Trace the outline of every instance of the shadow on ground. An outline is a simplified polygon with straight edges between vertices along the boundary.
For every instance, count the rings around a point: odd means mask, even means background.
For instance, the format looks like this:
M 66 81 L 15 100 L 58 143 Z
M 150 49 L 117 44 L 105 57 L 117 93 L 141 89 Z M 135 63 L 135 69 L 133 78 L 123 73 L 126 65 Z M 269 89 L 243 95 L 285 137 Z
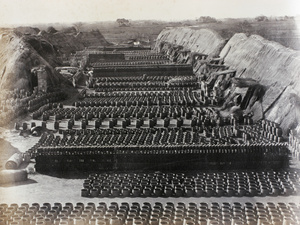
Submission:
M 26 185 L 38 183 L 36 181 L 31 179 L 26 179 L 28 180 L 12 183 L 10 183 L 0 184 L 0 187 L 12 187 Z

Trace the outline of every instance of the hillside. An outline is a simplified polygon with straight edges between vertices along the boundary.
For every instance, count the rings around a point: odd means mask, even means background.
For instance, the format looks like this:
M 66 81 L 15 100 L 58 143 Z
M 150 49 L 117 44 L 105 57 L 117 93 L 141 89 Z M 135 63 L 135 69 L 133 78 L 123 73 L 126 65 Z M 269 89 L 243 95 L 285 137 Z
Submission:
M 104 46 L 109 44 L 98 30 L 91 30 L 93 31 L 81 32 L 77 33 L 71 32 L 64 32 L 48 33 L 44 31 L 41 31 L 36 38 L 43 39 L 47 41 L 52 44 L 59 54 L 67 54 L 73 53 L 76 51 L 82 50 L 86 47 L 91 46 L 100 46 L 98 45 Z
M 291 128 L 295 128 L 299 122 L 296 115 L 299 115 L 300 103 L 299 99 L 300 93 L 300 59 L 299 52 L 289 49 L 275 42 L 269 41 L 257 35 L 252 35 L 249 37 L 242 33 L 236 34 L 231 38 L 227 42 L 213 31 L 205 29 L 195 30 L 188 28 L 175 28 L 171 29 L 166 29 L 161 32 L 157 39 L 156 48 L 158 50 L 161 43 L 170 43 L 174 48 L 174 44 L 181 45 L 186 49 L 198 53 L 223 57 L 224 64 L 237 71 L 236 77 L 255 79 L 263 88 L 265 93 L 261 101 L 257 101 L 251 109 L 255 113 L 254 117 L 255 121 L 264 117 L 269 120 L 279 123 L 286 132 Z M 262 110 L 264 114 L 257 113 Z
M 218 56 L 220 51 L 225 44 L 225 40 L 219 35 L 215 32 L 211 30 L 207 29 L 193 30 L 189 28 L 181 27 L 183 28 L 167 28 L 162 31 L 157 37 L 157 41 L 154 48 L 155 50 L 159 50 L 160 43 L 167 42 L 172 44 L 181 45 L 187 49 L 193 52 L 197 52 L 213 56 Z
M 0 86 L 1 90 L 5 89 L 10 90 L 17 89 L 24 89 L 28 90 L 32 89 L 31 76 L 31 69 L 38 66 L 45 66 L 49 74 L 48 75 L 52 77 L 51 81 L 51 85 L 59 84 L 59 75 L 54 72 L 53 68 L 33 47 L 22 38 L 21 38 L 14 33 L 13 30 L 2 30 L 0 33 L 0 69 L 1 75 Z
M 299 52 L 286 48 L 279 44 L 278 43 L 269 41 L 257 35 L 253 35 L 248 37 L 244 34 L 235 34 L 228 42 L 223 50 L 221 51 L 220 56 L 224 58 L 225 63 L 237 70 L 237 75 L 242 73 L 241 77 L 248 78 L 252 78 L 256 80 L 265 87 L 266 92 L 263 98 L 262 105 L 266 118 L 276 122 L 287 128 L 295 126 L 294 125 L 299 122 L 294 120 L 297 119 L 296 113 L 298 106 L 292 102 L 296 99 L 290 94 L 294 93 L 296 96 L 300 96 L 300 82 L 299 78 L 300 74 L 300 56 Z
M 26 27 L 20 27 L 22 28 L 8 29 L 0 29 L 0 71 L 1 75 L 0 86 L 1 90 L 5 89 L 10 90 L 19 89 L 32 90 L 34 86 L 32 80 L 32 75 L 31 70 L 36 67 L 44 67 L 46 71 L 49 86 L 57 86 L 63 78 L 62 79 L 61 75 L 54 71 L 54 67 L 61 65 L 61 58 L 67 58 L 70 54 L 89 46 L 94 45 L 105 45 L 109 44 L 98 30 L 89 32 L 74 33 L 72 29 L 60 32 L 52 32 L 40 31 L 37 29 Z

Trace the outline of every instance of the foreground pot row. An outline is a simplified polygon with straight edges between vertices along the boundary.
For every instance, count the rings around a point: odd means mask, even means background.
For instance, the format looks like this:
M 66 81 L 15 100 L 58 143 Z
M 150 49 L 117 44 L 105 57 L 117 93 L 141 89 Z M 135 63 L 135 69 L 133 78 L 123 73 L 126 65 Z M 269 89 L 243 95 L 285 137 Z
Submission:
M 49 225 L 53 224 L 58 225 L 145 225 L 221 225 L 264 225 L 272 224 L 275 225 L 295 225 L 300 223 L 300 212 L 299 205 L 295 203 L 286 204 L 281 202 L 277 204 L 270 202 L 265 205 L 261 203 L 248 203 L 243 204 L 236 202 L 232 204 L 225 202 L 221 204 L 214 202 L 209 205 L 206 203 L 190 203 L 186 204 L 180 202 L 176 204 L 169 202 L 163 204 L 159 202 L 152 204 L 148 202 L 140 203 L 134 202 L 130 204 L 126 202 L 119 203 L 113 202 L 107 205 L 104 201 L 98 204 L 92 203 L 82 204 L 84 203 L 55 203 L 52 205 L 48 203 L 39 204 L 35 202 L 31 205 L 24 203 L 20 205 L 16 204 L 0 204 L 0 224 L 3 225 L 9 224 L 14 225 L 22 224 L 27 225 Z

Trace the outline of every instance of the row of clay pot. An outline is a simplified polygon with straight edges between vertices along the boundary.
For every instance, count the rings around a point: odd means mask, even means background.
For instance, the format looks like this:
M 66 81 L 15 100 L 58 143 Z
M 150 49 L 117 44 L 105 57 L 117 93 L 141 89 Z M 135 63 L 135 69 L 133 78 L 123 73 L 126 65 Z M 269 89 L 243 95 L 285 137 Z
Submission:
M 191 119 L 193 115 L 198 117 L 202 120 L 204 120 L 206 116 L 200 117 L 201 113 L 197 108 L 189 106 L 182 106 L 178 105 L 172 106 L 167 105 L 157 106 L 125 106 L 121 105 L 104 107 L 100 107 L 100 102 L 98 107 L 96 103 L 90 107 L 81 107 L 78 103 L 77 108 L 49 108 L 44 114 L 55 117 L 54 120 L 60 120 L 63 118 L 73 118 L 77 120 L 81 118 L 85 118 L 91 120 L 94 118 L 99 118 L 103 119 L 108 118 L 131 118 L 142 118 L 147 117 L 151 119 L 157 117 L 164 119 L 166 117 L 184 117 L 187 119 Z
M 141 78 L 140 76 L 136 76 L 118 77 L 107 77 L 95 78 L 96 83 L 119 82 L 127 82 L 146 81 L 167 81 L 174 78 L 183 78 L 181 79 L 187 78 L 192 79 L 196 77 L 194 76 L 177 76 L 173 75 L 159 76 L 154 76 L 148 75 L 146 76 Z
M 146 61 L 128 61 L 110 62 L 99 62 L 93 63 L 91 64 L 95 67 L 115 66 L 125 66 L 142 65 L 163 65 L 172 63 L 168 60 L 164 60 L 150 61 L 144 60 Z
M 94 93 L 96 92 L 89 93 L 85 93 L 86 98 L 103 97 L 148 97 L 146 98 L 153 97 L 162 97 L 175 96 L 173 97 L 180 96 L 185 96 L 193 94 L 197 94 L 197 93 L 186 90 L 184 91 L 155 91 L 147 92 L 149 91 L 144 91 L 122 92 L 102 93 Z
M 192 84 L 185 84 L 184 87 L 182 85 L 178 86 L 170 86 L 156 87 L 158 86 L 151 87 L 147 87 L 147 86 L 131 88 L 130 87 L 126 88 L 97 88 L 96 86 L 94 87 L 96 92 L 110 92 L 115 91 L 113 92 L 120 91 L 141 91 L 162 91 L 169 90 L 167 91 L 185 90 L 193 90 L 197 88 L 197 84 L 196 86 L 195 83 L 190 83 Z
M 288 156 L 288 150 L 285 145 L 276 143 L 272 144 L 254 144 L 250 145 L 240 144 L 225 145 L 221 144 L 217 144 L 213 145 L 204 143 L 196 144 L 184 144 L 164 145 L 160 144 L 156 145 L 152 144 L 136 145 L 125 145 L 122 143 L 119 145 L 100 145 L 92 140 L 99 140 L 99 135 L 92 135 L 89 133 L 85 135 L 74 136 L 69 138 L 65 136 L 64 138 L 73 142 L 76 138 L 81 143 L 61 145 L 53 146 L 50 145 L 54 139 L 61 140 L 59 135 L 56 137 L 52 134 L 45 134 L 40 138 L 45 141 L 40 145 L 45 147 L 40 149 L 40 154 L 46 154 L 53 149 L 53 155 L 60 154 L 59 151 L 66 152 L 74 148 L 73 154 L 86 154 L 86 150 L 90 148 L 89 154 L 97 154 L 98 150 L 105 151 L 107 150 L 115 152 L 117 154 L 128 154 L 132 151 L 136 154 L 164 155 L 167 154 L 185 154 L 183 153 L 195 154 L 199 157 L 203 157 L 206 155 L 208 157 L 216 157 L 218 156 L 228 160 L 241 160 L 247 157 L 251 157 L 251 160 L 261 160 L 272 163 L 273 159 L 279 160 L 285 160 Z M 141 133 L 142 137 L 147 137 L 147 133 Z M 88 143 L 88 139 L 93 141 Z M 108 134 L 107 137 L 111 138 Z M 122 152 L 117 153 L 118 151 Z
M 296 130 L 291 130 L 289 134 L 289 139 L 288 143 L 289 149 L 291 152 L 293 157 L 297 159 L 299 162 L 300 158 L 300 139 L 298 134 Z
M 82 145 L 99 145 L 97 144 L 106 145 L 146 145 L 157 144 L 155 145 L 170 143 L 195 144 L 199 144 L 202 140 L 199 134 L 195 132 L 185 131 L 178 129 L 155 129 L 150 132 L 146 129 L 133 129 L 130 131 L 122 129 L 121 132 L 109 134 L 110 133 L 99 135 L 101 133 L 93 134 L 88 133 L 86 134 L 80 134 L 77 136 L 73 136 L 75 135 L 69 137 L 65 135 L 62 139 L 60 136 L 53 137 L 55 135 L 47 135 L 47 139 L 43 134 L 43 141 L 39 143 L 43 146 L 63 146 L 67 145 L 71 146 Z M 124 123 L 131 120 L 125 120 Z M 114 120 L 109 122 L 114 123 Z
M 150 54 L 152 55 L 142 55 L 128 56 L 128 60 L 139 60 L 143 59 L 146 60 L 161 59 L 165 59 L 166 61 L 167 57 L 165 55 L 161 55 L 153 54 L 154 55 Z
M 270 202 L 265 205 L 259 202 L 255 203 L 246 202 L 243 206 L 239 201 L 231 204 L 226 202 L 221 204 L 214 202 L 209 205 L 206 203 L 190 203 L 186 204 L 181 202 L 177 203 L 168 202 L 164 204 L 160 202 L 152 204 L 148 202 L 141 203 L 135 202 L 131 203 L 123 202 L 119 204 L 115 202 L 108 204 L 101 202 L 98 205 L 92 202 L 85 204 L 79 202 L 75 204 L 69 203 L 55 203 L 52 205 L 48 203 L 39 204 L 35 202 L 31 205 L 24 203 L 19 206 L 18 204 L 0 204 L 0 225 L 9 224 L 13 225 L 22 224 L 29 224 L 48 225 L 52 224 L 59 225 L 145 225 L 238 225 L 258 225 L 256 224 L 264 225 L 295 225 L 300 223 L 299 219 L 300 213 L 298 204 L 292 203 L 287 204 L 281 203 L 277 204 Z
M 131 173 L 127 174 L 123 173 L 103 174 L 91 174 L 84 182 L 82 192 L 82 197 L 172 197 L 186 197 L 237 196 L 267 196 L 290 195 L 295 194 L 299 185 L 299 176 L 295 173 L 288 173 L 269 171 L 268 173 L 260 172 L 236 172 L 225 173 L 227 172 L 191 174 L 187 175 L 181 173 L 177 174 L 171 173 Z
M 105 92 L 106 89 L 110 90 L 111 89 L 122 91 L 131 90 L 144 90 L 142 89 L 148 90 L 154 88 L 156 89 L 154 90 L 158 90 L 161 88 L 167 89 L 172 88 L 180 89 L 181 90 L 187 87 L 197 87 L 198 85 L 197 83 L 193 81 L 175 82 L 170 83 L 155 81 L 151 82 L 128 82 L 108 83 L 103 83 L 95 84 L 94 83 L 93 88 L 95 88 L 97 92 L 102 91 L 100 92 Z

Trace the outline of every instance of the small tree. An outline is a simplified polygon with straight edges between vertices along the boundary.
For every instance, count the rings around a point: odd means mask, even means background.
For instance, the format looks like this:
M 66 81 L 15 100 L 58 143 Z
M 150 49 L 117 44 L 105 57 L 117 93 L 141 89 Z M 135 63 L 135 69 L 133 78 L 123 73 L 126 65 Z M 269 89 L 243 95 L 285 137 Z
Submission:
M 127 26 L 126 27 L 130 26 L 130 24 L 129 20 L 128 20 L 124 18 L 120 19 L 117 19 L 116 21 L 119 25 L 121 27 Z
M 255 17 L 255 20 L 259 22 L 266 21 L 270 20 L 268 19 L 269 18 L 263 15 L 257 17 Z
M 77 32 L 83 31 L 82 30 L 84 24 L 81 22 L 76 22 L 78 23 L 74 23 L 73 25 L 75 28 Z
M 294 17 L 292 16 L 288 17 L 290 16 L 285 15 L 284 18 L 284 20 L 294 20 Z
M 196 20 L 197 22 L 208 23 L 215 23 L 218 21 L 214 18 L 209 16 L 201 16 L 200 18 Z
M 51 34 L 56 33 L 57 33 L 57 31 L 53 26 L 49 26 L 51 27 L 48 27 L 46 31 L 48 32 L 46 33 L 53 33 Z
M 238 28 L 240 32 L 247 33 L 252 29 L 252 26 L 249 21 L 245 20 L 243 22 L 239 22 L 237 25 Z

